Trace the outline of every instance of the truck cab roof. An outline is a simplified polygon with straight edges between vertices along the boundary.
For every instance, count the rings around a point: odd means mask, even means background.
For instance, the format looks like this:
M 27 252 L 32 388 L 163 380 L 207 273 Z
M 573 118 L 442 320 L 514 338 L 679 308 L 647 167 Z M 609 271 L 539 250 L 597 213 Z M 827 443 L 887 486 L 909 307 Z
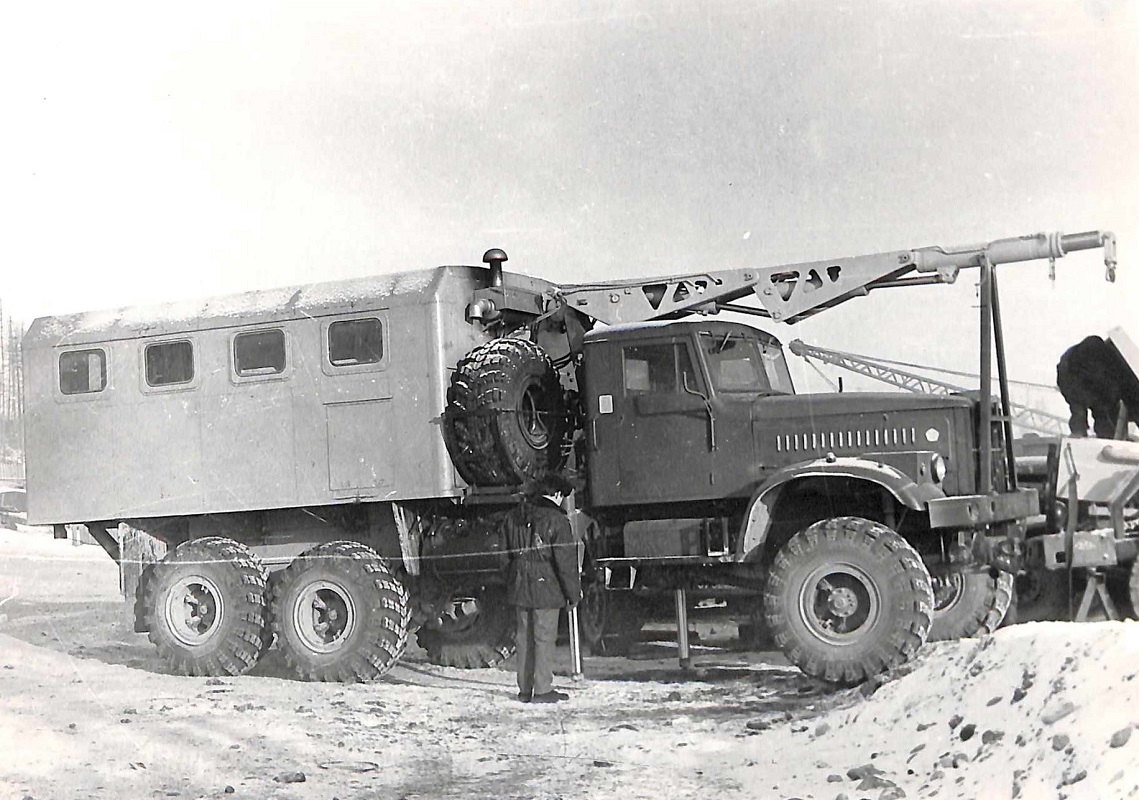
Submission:
M 585 343 L 606 341 L 613 338 L 619 338 L 623 340 L 633 340 L 672 335 L 690 335 L 693 331 L 715 333 L 735 333 L 753 336 L 771 344 L 780 345 L 780 340 L 767 332 L 745 324 L 726 320 L 691 319 L 678 321 L 674 320 L 663 321 L 659 320 L 597 327 L 585 334 Z

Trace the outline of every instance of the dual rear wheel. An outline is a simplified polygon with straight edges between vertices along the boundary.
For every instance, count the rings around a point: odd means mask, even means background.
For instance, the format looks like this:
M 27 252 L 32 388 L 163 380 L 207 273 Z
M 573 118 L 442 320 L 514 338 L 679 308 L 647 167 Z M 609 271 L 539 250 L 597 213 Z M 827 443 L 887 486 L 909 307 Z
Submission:
M 149 634 L 161 657 L 179 674 L 204 676 L 235 675 L 250 671 L 276 638 L 288 665 L 303 679 L 330 681 L 369 681 L 380 677 L 394 665 L 406 646 L 410 617 L 407 591 L 376 552 L 355 542 L 331 542 L 307 550 L 271 582 L 263 565 L 244 545 L 229 539 L 211 537 L 184 542 L 158 564 L 144 586 L 142 598 Z

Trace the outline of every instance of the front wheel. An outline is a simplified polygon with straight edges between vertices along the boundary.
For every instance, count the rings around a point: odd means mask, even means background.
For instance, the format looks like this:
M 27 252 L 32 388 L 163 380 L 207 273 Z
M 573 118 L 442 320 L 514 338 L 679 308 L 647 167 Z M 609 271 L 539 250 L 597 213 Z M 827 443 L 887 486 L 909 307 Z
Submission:
M 341 541 L 319 545 L 298 556 L 275 583 L 272 606 L 274 632 L 287 663 L 302 679 L 320 681 L 371 681 L 386 673 L 396 662 L 406 646 L 410 616 L 407 590 L 372 549 L 354 542 Z
M 777 555 L 769 573 L 764 595 L 765 617 L 775 641 L 787 658 L 807 675 L 849 685 L 860 682 L 910 659 L 927 639 L 933 611 L 933 597 L 930 578 L 916 551 L 891 529 L 874 521 L 853 517 L 841 517 L 817 522 L 794 536 Z
M 270 636 L 267 622 L 266 571 L 253 554 L 239 542 L 219 537 L 209 537 L 182 543 L 151 569 L 146 580 L 141 583 L 140 606 L 144 615 L 143 624 L 162 658 L 179 674 L 193 676 L 239 675 L 252 668 L 263 653 Z

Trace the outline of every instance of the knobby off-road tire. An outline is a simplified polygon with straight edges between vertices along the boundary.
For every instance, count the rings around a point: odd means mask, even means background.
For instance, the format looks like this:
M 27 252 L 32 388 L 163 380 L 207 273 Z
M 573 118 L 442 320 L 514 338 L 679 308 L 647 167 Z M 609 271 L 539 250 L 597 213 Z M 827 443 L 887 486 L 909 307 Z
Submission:
M 567 432 L 567 408 L 557 372 L 547 354 L 536 343 L 516 338 L 500 338 L 475 348 L 458 363 L 448 390 L 444 426 L 445 439 L 453 462 L 460 475 L 467 483 L 477 486 L 512 486 L 556 472 L 563 464 L 562 444 Z
M 509 658 L 515 651 L 516 624 L 514 610 L 505 602 L 505 591 L 499 587 L 481 587 L 452 597 L 440 617 L 419 629 L 416 635 L 418 644 L 426 651 L 429 662 L 436 665 L 472 669 L 494 666 Z
M 1130 602 L 1130 608 L 1125 608 L 1120 610 L 1121 614 L 1132 619 L 1139 618 L 1139 558 L 1131 564 L 1128 583 L 1128 594 Z
M 578 612 L 581 638 L 583 646 L 593 656 L 623 656 L 629 652 L 645 622 L 645 612 L 644 603 L 629 591 L 613 591 L 605 588 L 603 582 L 592 580 L 583 580 L 583 595 Z
M 146 624 L 150 641 L 155 644 L 161 657 L 179 674 L 194 676 L 239 675 L 251 669 L 259 659 L 268 640 L 266 570 L 245 546 L 227 538 L 209 537 L 182 543 L 158 563 L 141 587 Z
M 992 633 L 1001 625 L 1012 601 L 1014 576 L 1006 572 L 998 572 L 996 577 L 991 577 L 989 567 L 973 567 L 960 571 L 953 571 L 933 576 L 934 598 L 934 616 L 927 641 L 942 641 L 981 636 Z
M 848 685 L 858 683 L 912 658 L 927 638 L 933 611 L 933 596 L 929 574 L 914 549 L 892 530 L 878 523 L 855 517 L 842 517 L 817 522 L 794 536 L 778 553 L 769 573 L 764 597 L 765 617 L 776 644 L 791 662 L 809 676 Z
M 384 560 L 370 548 L 356 542 L 340 541 L 319 545 L 299 555 L 274 583 L 272 602 L 272 623 L 277 642 L 287 663 L 302 679 L 314 681 L 365 682 L 377 679 L 391 669 L 405 649 L 410 623 L 410 609 L 407 590 L 394 576 Z
M 1009 622 L 1020 623 L 1034 621 L 1065 621 L 1071 619 L 1070 599 L 1072 594 L 1067 569 L 1049 570 L 1041 568 L 1017 576 L 1014 580 L 1016 599 L 1014 608 L 1015 618 Z

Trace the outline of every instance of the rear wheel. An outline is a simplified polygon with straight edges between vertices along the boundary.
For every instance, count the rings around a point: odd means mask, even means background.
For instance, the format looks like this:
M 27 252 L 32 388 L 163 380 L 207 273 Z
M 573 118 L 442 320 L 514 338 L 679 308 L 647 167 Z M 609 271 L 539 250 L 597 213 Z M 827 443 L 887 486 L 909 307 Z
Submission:
M 455 593 L 442 607 L 442 613 L 417 632 L 417 641 L 426 652 L 430 662 L 437 665 L 464 668 L 480 668 L 493 666 L 509 658 L 515 652 L 515 621 L 512 608 L 505 602 L 505 591 L 498 587 L 479 587 L 468 592 Z
M 161 657 L 179 674 L 197 676 L 239 675 L 251 669 L 260 657 L 270 636 L 267 623 L 266 570 L 247 548 L 235 541 L 218 536 L 184 542 L 154 566 L 141 586 L 142 608 L 150 641 L 155 644 Z
M 987 635 L 996 630 L 1004 619 L 1011 602 L 1014 578 L 1010 573 L 998 572 L 994 578 L 987 567 L 972 567 L 962 570 L 955 570 L 935 568 L 932 572 L 932 584 L 934 596 L 934 616 L 927 641 L 941 641 Z
M 855 684 L 906 661 L 914 655 L 927 638 L 933 610 L 933 597 L 929 575 L 916 552 L 906 541 L 884 525 L 854 516 L 819 521 L 794 536 L 778 553 L 769 573 L 764 597 L 765 617 L 775 642 L 791 662 L 808 675 L 843 684 Z
M 393 576 L 386 563 L 372 549 L 354 542 L 342 541 L 319 545 L 297 557 L 275 583 L 272 606 L 273 628 L 286 662 L 301 677 L 307 680 L 352 682 L 374 680 L 392 668 L 405 648 L 410 620 L 408 594 L 401 582 Z
M 644 624 L 644 610 L 642 601 L 629 591 L 615 591 L 607 589 L 599 580 L 583 580 L 583 594 L 578 613 L 582 643 L 591 654 L 602 656 L 626 655 Z
M 447 396 L 448 403 L 444 419 L 445 440 L 453 462 L 460 475 L 472 486 L 508 486 L 539 478 L 558 470 L 563 462 L 562 446 L 567 427 L 567 409 L 558 374 L 547 354 L 536 343 L 516 338 L 499 338 L 476 348 L 458 363 Z

